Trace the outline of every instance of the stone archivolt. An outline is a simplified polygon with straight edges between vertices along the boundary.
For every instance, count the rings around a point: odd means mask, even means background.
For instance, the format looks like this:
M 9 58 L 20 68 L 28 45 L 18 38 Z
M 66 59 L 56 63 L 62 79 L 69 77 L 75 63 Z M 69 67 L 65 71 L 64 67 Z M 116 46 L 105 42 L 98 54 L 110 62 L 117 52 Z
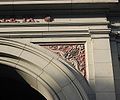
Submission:
M 39 47 L 33 44 L 25 44 L 25 43 L 12 40 L 4 39 L 5 38 L 0 38 L 0 63 L 3 64 L 7 65 L 12 67 L 19 72 L 19 73 L 30 85 L 31 86 L 41 93 L 47 100 L 89 100 L 88 98 L 88 90 L 92 90 L 88 87 L 90 86 L 86 83 L 87 84 L 82 84 L 83 81 L 86 82 L 84 78 L 75 70 L 65 62 L 65 61 L 58 57 L 56 59 L 56 56 L 51 54 L 48 50 L 42 47 Z M 83 85 L 87 88 L 88 88 L 86 92 L 86 90 L 84 90 Z

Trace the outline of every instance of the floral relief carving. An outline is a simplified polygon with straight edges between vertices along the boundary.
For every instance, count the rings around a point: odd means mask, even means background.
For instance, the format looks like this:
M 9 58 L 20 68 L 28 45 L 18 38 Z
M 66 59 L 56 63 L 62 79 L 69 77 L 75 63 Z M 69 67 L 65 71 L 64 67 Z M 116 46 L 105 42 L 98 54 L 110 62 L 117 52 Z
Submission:
M 63 58 L 65 60 L 72 66 L 76 68 L 85 78 L 86 76 L 86 71 L 85 56 L 85 45 L 83 44 L 51 44 L 47 45 L 40 45 L 43 46 L 53 52 L 57 54 Z

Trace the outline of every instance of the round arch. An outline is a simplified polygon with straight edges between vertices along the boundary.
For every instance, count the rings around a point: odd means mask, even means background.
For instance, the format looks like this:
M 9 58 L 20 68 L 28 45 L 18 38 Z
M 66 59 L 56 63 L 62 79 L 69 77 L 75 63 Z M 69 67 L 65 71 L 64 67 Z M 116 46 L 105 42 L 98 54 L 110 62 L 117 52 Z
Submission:
M 41 47 L 38 47 L 33 44 L 27 44 L 20 42 L 3 38 L 0 38 L 0 63 L 8 65 L 14 68 L 31 86 L 32 87 L 38 91 L 48 100 L 89 100 L 87 94 L 81 84 L 81 81 L 85 80 L 79 73 L 63 60 L 49 51 Z

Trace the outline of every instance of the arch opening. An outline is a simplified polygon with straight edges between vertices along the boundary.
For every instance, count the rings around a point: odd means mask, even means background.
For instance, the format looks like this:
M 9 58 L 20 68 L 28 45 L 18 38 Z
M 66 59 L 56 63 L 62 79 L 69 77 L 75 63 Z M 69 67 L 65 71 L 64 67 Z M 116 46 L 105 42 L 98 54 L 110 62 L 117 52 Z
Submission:
M 6 65 L 0 64 L 0 99 L 3 100 L 8 100 L 8 98 L 12 100 L 26 100 L 24 99 L 29 100 L 47 100 L 44 96 L 34 89 L 19 75 L 16 70 Z

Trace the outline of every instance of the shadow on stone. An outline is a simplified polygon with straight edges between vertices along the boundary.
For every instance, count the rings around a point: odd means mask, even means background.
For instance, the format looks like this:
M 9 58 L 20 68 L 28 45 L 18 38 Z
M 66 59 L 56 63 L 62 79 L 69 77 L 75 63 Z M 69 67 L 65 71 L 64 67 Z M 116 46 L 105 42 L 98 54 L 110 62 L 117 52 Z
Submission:
M 14 69 L 9 67 L 5 65 L 0 64 L 0 100 L 9 100 L 7 99 L 14 100 L 47 100 L 43 97 L 45 96 L 43 96 L 29 85 Z

